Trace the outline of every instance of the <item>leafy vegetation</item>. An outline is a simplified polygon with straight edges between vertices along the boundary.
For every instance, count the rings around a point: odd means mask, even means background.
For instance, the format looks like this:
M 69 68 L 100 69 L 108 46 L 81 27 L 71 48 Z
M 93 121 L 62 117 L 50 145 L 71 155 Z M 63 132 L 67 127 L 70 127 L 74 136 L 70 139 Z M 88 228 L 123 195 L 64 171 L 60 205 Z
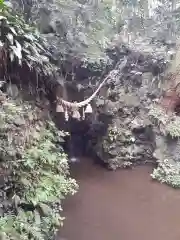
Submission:
M 51 121 L 44 120 L 40 115 L 37 108 L 25 102 L 21 103 L 9 100 L 5 100 L 1 106 L 0 123 L 0 176 L 3 176 L 3 182 L 0 186 L 0 197 L 2 213 L 0 220 L 0 239 L 5 240 L 14 240 L 18 239 L 27 240 L 51 240 L 56 233 L 58 228 L 63 224 L 63 220 L 61 202 L 68 194 L 74 194 L 78 188 L 77 184 L 74 179 L 70 178 L 69 173 L 67 157 L 60 146 L 65 135 L 65 132 L 59 132 Z M 42 0 L 37 4 L 47 4 L 50 12 L 58 12 L 55 20 L 59 21 L 54 36 L 55 42 L 50 44 L 55 46 L 54 52 L 57 52 L 58 58 L 68 56 L 90 61 L 95 61 L 106 58 L 104 51 L 110 42 L 115 34 L 120 32 L 123 25 L 122 12 L 121 8 L 125 1 L 104 1 L 98 1 L 93 5 L 87 1 L 82 4 L 82 1 L 65 0 L 53 0 L 49 2 Z M 0 7 L 0 26 L 1 30 L 0 41 L 0 68 L 5 70 L 4 79 L 8 78 L 7 71 L 8 66 L 12 64 L 16 64 L 21 66 L 26 65 L 31 71 L 33 69 L 46 75 L 51 75 L 55 69 L 50 60 L 51 53 L 48 49 L 48 44 L 36 28 L 29 24 L 19 15 L 14 15 L 13 11 L 5 6 L 2 0 Z M 173 137 L 180 137 L 179 120 L 172 115 L 170 119 L 164 112 L 153 110 L 150 113 L 157 121 L 165 135 L 169 134 Z M 173 168 L 165 162 L 159 164 L 158 168 L 154 170 L 152 177 L 172 185 L 176 187 L 179 186 L 179 165 Z M 108 139 L 112 146 L 119 135 L 117 129 L 110 129 Z M 116 167 L 120 162 L 122 167 L 129 167 L 133 163 L 116 158 L 112 164 Z M 34 5 L 29 11 L 39 11 L 39 6 Z M 113 157 L 113 148 L 108 151 Z M 129 136 L 125 136 L 126 141 Z
M 25 20 L 21 16 L 13 14 L 12 9 L 7 7 L 2 1 L 0 4 L 0 27 L 1 31 L 0 40 L 1 56 L 0 58 L 6 68 L 11 63 L 16 63 L 20 65 L 26 64 L 31 71 L 35 67 L 37 72 L 42 72 L 46 75 L 51 75 L 54 68 L 50 62 L 49 59 L 50 54 L 47 47 L 47 42 L 40 35 L 36 28 L 25 23 Z
M 172 138 L 179 138 L 180 136 L 180 117 L 175 115 L 174 113 L 169 114 L 164 111 L 160 106 L 153 106 L 150 111 L 149 114 L 151 118 L 155 121 L 155 123 L 159 128 L 161 133 Z M 165 159 L 163 160 L 159 160 L 158 162 L 158 166 L 154 169 L 152 174 L 151 175 L 152 178 L 157 180 L 161 182 L 161 183 L 165 183 L 175 188 L 180 188 L 180 163 L 178 162 L 173 161 L 173 164 L 170 163 L 169 159 Z
M 26 3 L 26 1 L 19 1 L 18 12 L 21 8 L 25 17 L 28 15 L 27 21 L 36 22 L 41 32 L 45 34 L 50 31 L 54 36 L 46 36 L 50 43 L 52 48 L 54 48 L 54 54 L 65 59 L 67 55 L 78 59 L 87 60 L 93 62 L 99 62 L 100 59 L 106 60 L 107 57 L 103 50 L 107 47 L 114 35 L 120 31 L 123 24 L 121 18 L 122 8 L 121 10 L 122 3 L 119 3 L 119 8 L 114 7 L 115 2 L 106 0 L 102 1 L 90 1 L 68 0 L 52 0 L 51 2 L 44 0 L 40 1 L 33 1 L 32 5 Z M 45 19 L 49 19 L 47 23 Z M 47 9 L 44 11 L 41 9 Z M 15 1 L 17 5 L 17 1 Z
M 61 146 L 63 140 L 67 133 L 58 130 L 48 116 L 44 116 L 43 109 L 40 109 L 34 105 L 17 98 L 16 100 L 9 99 L 5 94 L 0 91 L 0 192 L 0 239 L 7 240 L 25 239 L 38 240 L 52 240 L 58 229 L 63 224 L 63 220 L 61 202 L 66 195 L 76 193 L 78 186 L 75 180 L 70 178 L 69 172 L 68 159 Z M 23 67 L 24 65 L 28 66 L 29 72 L 33 70 L 44 75 L 50 75 L 54 72 L 55 68 L 50 62 L 50 54 L 47 47 L 46 42 L 39 34 L 37 29 L 25 23 L 24 19 L 18 15 L 14 15 L 12 11 L 1 0 L 0 5 L 0 27 L 1 31 L 0 40 L 0 68 L 3 79 L 5 82 L 9 79 L 8 72 L 8 67 L 12 65 Z
M 51 239 L 54 235 L 58 227 L 62 225 L 63 218 L 60 214 L 61 208 L 61 201 L 66 195 L 75 193 L 78 187 L 75 181 L 69 177 L 69 170 L 67 157 L 60 146 L 66 133 L 57 130 L 51 121 L 43 121 L 36 111 L 39 111 L 28 104 L 20 105 L 9 100 L 4 102 L 1 108 L 1 116 L 0 139 L 1 144 L 0 151 L 1 162 L 0 164 L 1 174 L 5 175 L 8 170 L 7 182 L 1 187 L 1 191 L 6 193 L 5 202 L 1 198 L 2 203 L 3 215 L 0 219 L 0 231 L 2 239 L 39 239 Z M 8 201 L 8 209 L 4 208 Z
M 166 111 L 160 106 L 153 105 L 150 110 L 149 113 L 149 115 L 155 122 L 159 127 L 161 132 L 166 136 L 170 135 L 173 139 L 174 138 L 180 137 L 180 117 L 175 115 L 175 113 L 166 113 Z
M 152 175 L 151 173 L 152 178 L 157 180 L 161 182 L 161 183 L 165 183 L 175 188 L 180 188 L 180 163 L 170 164 L 168 160 L 169 159 L 165 159 L 165 160 L 158 163 L 158 167 L 154 169 Z

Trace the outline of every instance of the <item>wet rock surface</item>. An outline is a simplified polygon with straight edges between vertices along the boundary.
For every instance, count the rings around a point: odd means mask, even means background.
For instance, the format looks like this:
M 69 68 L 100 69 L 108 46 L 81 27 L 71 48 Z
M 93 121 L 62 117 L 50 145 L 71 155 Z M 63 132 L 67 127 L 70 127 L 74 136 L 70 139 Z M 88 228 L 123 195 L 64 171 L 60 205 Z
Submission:
M 81 122 L 74 128 L 72 124 L 69 132 L 73 135 L 69 143 L 71 147 L 71 154 L 75 156 L 82 155 L 82 149 L 77 150 L 77 144 L 79 140 L 79 146 L 83 146 L 83 153 L 93 156 L 97 156 L 101 161 L 105 162 L 110 169 L 124 168 L 141 163 L 151 162 L 155 162 L 167 156 L 168 151 L 170 158 L 173 147 L 175 156 L 178 144 L 167 142 L 167 137 L 161 134 L 157 125 L 152 122 L 149 116 L 149 110 L 153 103 L 162 96 L 161 81 L 163 82 L 165 71 L 169 63 L 169 59 L 173 49 L 164 48 L 164 50 L 158 52 L 158 47 L 152 46 L 147 41 L 147 47 L 143 53 L 143 49 L 139 52 L 132 49 L 125 44 L 118 46 L 113 46 L 107 50 L 107 54 L 112 60 L 110 65 L 108 65 L 103 77 L 97 74 L 94 78 L 95 72 L 91 71 L 91 75 L 87 78 L 77 78 L 75 82 L 68 81 L 68 84 L 74 84 L 78 96 L 78 100 L 83 100 L 90 96 L 99 84 L 100 79 L 106 76 L 106 72 L 115 71 L 116 77 L 110 78 L 92 103 L 94 111 L 92 115 L 83 122 Z M 123 69 L 119 70 L 119 66 L 124 62 Z M 76 73 L 81 72 L 81 67 L 79 67 Z M 81 87 L 80 91 L 77 90 L 80 85 Z M 87 126 L 82 129 L 83 124 Z M 166 144 L 166 151 L 163 150 Z M 72 99 L 71 93 L 69 96 Z M 76 128 L 76 134 L 74 131 Z M 176 146 L 172 147 L 173 144 Z
M 104 123 L 107 127 L 106 134 L 98 142 L 94 148 L 99 158 L 108 163 L 108 164 L 111 169 L 115 169 L 119 167 L 128 167 L 134 164 L 154 161 L 155 159 L 153 155 L 156 145 L 155 133 L 153 124 L 148 117 L 149 107 L 153 100 L 159 97 L 161 93 L 158 87 L 158 80 L 163 74 L 166 64 L 165 55 L 163 59 L 149 54 L 148 56 L 131 51 L 130 54 L 122 56 L 127 58 L 126 64 L 123 69 L 115 79 L 113 79 L 107 83 L 108 92 L 108 96 L 98 98 L 96 103 L 99 112 L 103 112 L 104 116 L 107 116 L 102 119 L 99 113 L 98 118 L 103 125 L 103 120 L 109 117 L 110 120 L 108 124 Z

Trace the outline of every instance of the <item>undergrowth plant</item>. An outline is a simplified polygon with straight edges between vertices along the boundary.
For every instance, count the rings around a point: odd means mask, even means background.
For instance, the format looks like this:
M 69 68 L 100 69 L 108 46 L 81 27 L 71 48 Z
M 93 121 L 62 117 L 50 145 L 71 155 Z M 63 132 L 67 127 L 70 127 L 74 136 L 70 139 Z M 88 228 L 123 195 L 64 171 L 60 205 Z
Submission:
M 57 130 L 53 122 L 43 116 L 42 112 L 39 108 L 21 100 L 12 100 L 8 99 L 0 93 L 0 191 L 0 240 L 51 240 L 55 235 L 58 228 L 62 225 L 63 221 L 61 202 L 66 195 L 75 193 L 78 187 L 74 179 L 70 178 L 69 174 L 68 159 L 61 146 L 66 133 Z M 43 76 L 50 75 L 54 72 L 55 68 L 50 62 L 50 54 L 47 49 L 45 40 L 41 37 L 36 28 L 25 23 L 24 19 L 20 16 L 14 14 L 12 9 L 8 8 L 1 0 L 0 3 L 0 73 L 4 73 L 3 80 L 9 79 L 8 67 L 14 64 L 23 68 L 24 64 L 28 66 L 29 72 L 32 70 Z
M 159 106 L 153 105 L 150 110 L 149 113 L 149 115 L 155 122 L 158 126 L 161 132 L 162 133 L 166 136 L 171 136 L 172 138 L 176 138 L 180 137 L 180 117 L 175 115 L 175 113 L 166 113 L 166 111 Z
M 63 151 L 61 144 L 67 133 L 57 130 L 53 122 L 48 120 L 42 120 L 38 113 L 38 109 L 26 103 L 22 104 L 12 101 L 6 99 L 0 108 L 1 123 L 0 128 L 0 156 L 1 160 L 0 165 L 0 172 L 4 174 L 8 171 L 7 180 L 0 189 L 1 193 L 5 196 L 4 202 L 2 198 L 0 207 L 3 212 L 0 219 L 0 239 L 7 240 L 15 240 L 19 239 L 26 240 L 48 240 L 52 239 L 58 229 L 63 223 L 63 216 L 61 216 L 62 209 L 61 204 L 62 199 L 67 195 L 76 193 L 78 186 L 75 180 L 70 177 L 67 156 Z M 5 206 L 9 203 L 8 208 Z
M 3 63 L 5 67 L 11 63 L 16 63 L 20 65 L 26 64 L 29 68 L 31 70 L 36 67 L 36 72 L 40 72 L 46 75 L 52 75 L 53 71 L 55 70 L 55 66 L 50 63 L 49 58 L 51 55 L 48 50 L 47 43 L 45 39 L 41 37 L 36 27 L 30 25 L 25 22 L 24 18 L 16 14 L 14 14 L 12 9 L 6 6 L 2 0 L 1 0 L 0 5 L 0 32 L 1 30 L 0 39 L 0 62 L 4 62 Z
M 165 137 L 169 136 L 172 138 L 179 138 L 180 136 L 180 117 L 175 115 L 174 113 L 167 113 L 159 106 L 153 105 L 151 109 L 150 108 L 149 116 L 154 120 L 156 125 L 158 126 L 160 131 L 164 136 Z M 157 168 L 154 169 L 152 174 L 151 175 L 152 178 L 157 180 L 162 183 L 165 183 L 175 188 L 180 188 L 180 163 L 174 161 L 172 165 L 167 158 L 163 160 L 159 160 Z
M 161 182 L 161 183 L 165 183 L 175 188 L 180 188 L 180 163 L 176 162 L 178 163 L 170 164 L 167 158 L 163 161 L 159 161 L 158 163 L 158 167 L 154 169 L 152 174 L 151 175 L 152 178 L 157 180 Z

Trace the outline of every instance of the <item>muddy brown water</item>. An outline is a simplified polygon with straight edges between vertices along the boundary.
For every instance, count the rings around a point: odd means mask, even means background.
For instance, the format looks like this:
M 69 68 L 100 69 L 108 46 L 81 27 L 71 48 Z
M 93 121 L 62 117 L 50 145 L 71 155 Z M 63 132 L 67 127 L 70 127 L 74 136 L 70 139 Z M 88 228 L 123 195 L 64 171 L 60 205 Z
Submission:
M 153 168 L 149 166 L 143 166 L 130 170 L 121 170 L 114 172 L 108 171 L 98 165 L 94 164 L 88 159 L 83 159 L 80 164 L 75 164 L 72 168 L 72 174 L 77 180 L 80 186 L 79 192 L 74 196 L 66 200 L 64 204 L 64 214 L 66 218 L 64 226 L 60 231 L 61 239 L 72 240 L 140 240 L 180 240 L 180 190 L 176 190 L 151 180 L 150 174 Z

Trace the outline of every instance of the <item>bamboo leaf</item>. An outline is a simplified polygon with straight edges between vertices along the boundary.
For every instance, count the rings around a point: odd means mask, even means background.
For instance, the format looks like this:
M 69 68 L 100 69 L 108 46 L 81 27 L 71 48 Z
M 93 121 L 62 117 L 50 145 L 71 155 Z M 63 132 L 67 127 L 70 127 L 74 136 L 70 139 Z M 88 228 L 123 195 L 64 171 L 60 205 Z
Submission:
M 6 36 L 9 41 L 11 45 L 13 45 L 14 39 L 13 35 L 10 33 L 8 33 L 7 36 Z
M 3 47 L 4 45 L 4 44 L 0 39 L 0 47 Z
M 28 40 L 32 41 L 36 40 L 35 37 L 31 34 L 32 35 L 28 34 L 25 34 L 24 37 L 25 38 Z
M 15 31 L 14 27 L 9 27 L 9 28 L 13 34 L 17 36 L 17 32 Z
M 2 16 L 0 16 L 0 21 L 3 20 L 8 19 L 6 17 Z
M 10 47 L 13 51 L 14 55 L 18 58 L 19 62 L 20 63 L 21 63 L 22 57 L 22 48 L 18 41 L 16 40 L 15 39 L 16 46 L 10 46 Z

